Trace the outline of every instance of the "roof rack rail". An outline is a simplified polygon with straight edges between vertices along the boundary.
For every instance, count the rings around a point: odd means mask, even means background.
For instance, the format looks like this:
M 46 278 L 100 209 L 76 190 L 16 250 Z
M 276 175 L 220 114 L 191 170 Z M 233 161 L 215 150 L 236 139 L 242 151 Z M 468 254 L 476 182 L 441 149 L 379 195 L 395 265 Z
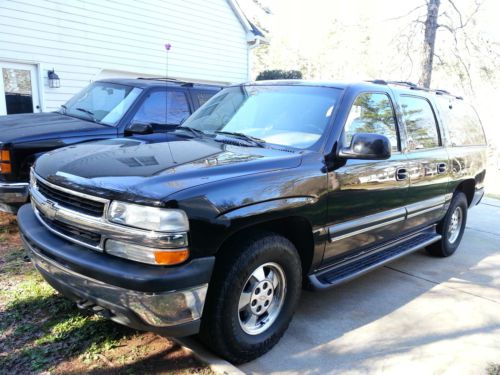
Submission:
M 410 87 L 414 88 L 418 88 L 418 85 L 412 82 L 406 81 L 387 81 L 388 84 L 401 85 L 409 86 Z
M 402 85 L 417 88 L 418 86 L 417 84 L 407 81 L 402 81 L 388 80 L 390 81 L 380 79 L 377 79 L 373 80 L 368 80 L 367 82 L 375 83 L 376 84 L 389 85 L 387 84 Z
M 165 81 L 180 82 L 178 79 L 166 77 L 138 77 L 138 79 L 145 80 L 161 80 Z
M 191 87 L 195 84 L 192 82 L 188 82 L 179 80 L 174 78 L 162 77 L 138 77 L 138 79 L 143 80 L 163 81 L 168 82 L 177 83 L 182 85 L 183 86 L 189 86 Z
M 454 95 L 447 91 L 448 90 L 440 89 L 432 89 L 423 87 L 411 82 L 405 81 L 388 81 L 380 79 L 377 79 L 373 80 L 369 80 L 366 82 L 370 82 L 375 84 L 390 85 L 388 84 L 406 86 L 410 88 L 408 89 L 415 90 L 421 90 L 423 91 L 435 93 L 437 95 L 448 95 L 460 100 L 463 100 L 463 97 Z

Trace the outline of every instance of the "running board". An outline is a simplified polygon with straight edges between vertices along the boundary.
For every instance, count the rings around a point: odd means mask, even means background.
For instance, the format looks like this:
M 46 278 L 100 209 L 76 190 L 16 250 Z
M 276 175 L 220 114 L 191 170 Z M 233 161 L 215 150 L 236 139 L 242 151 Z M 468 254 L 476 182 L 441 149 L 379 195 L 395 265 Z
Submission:
M 430 233 L 427 231 L 414 236 L 406 241 L 396 245 L 384 247 L 377 251 L 376 250 L 359 256 L 308 276 L 311 286 L 315 289 L 324 289 L 341 284 L 364 274 L 383 265 L 420 249 L 440 240 L 442 236 L 434 232 Z

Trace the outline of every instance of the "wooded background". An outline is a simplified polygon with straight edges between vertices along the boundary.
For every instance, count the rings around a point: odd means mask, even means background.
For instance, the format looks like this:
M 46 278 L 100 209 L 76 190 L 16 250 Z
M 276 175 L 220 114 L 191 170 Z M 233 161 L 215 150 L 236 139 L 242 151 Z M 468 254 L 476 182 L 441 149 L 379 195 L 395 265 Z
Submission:
M 500 83 L 500 2 L 496 0 L 419 0 L 409 1 L 387 0 L 353 0 L 347 1 L 333 0 L 238 0 L 252 21 L 265 31 L 268 43 L 254 49 L 253 72 L 255 78 L 259 72 L 268 69 L 300 70 L 305 79 L 326 80 L 355 80 L 378 79 L 411 81 L 426 86 L 443 89 L 464 97 L 475 105 L 485 126 L 490 143 L 494 146 L 500 146 L 500 129 L 497 112 Z

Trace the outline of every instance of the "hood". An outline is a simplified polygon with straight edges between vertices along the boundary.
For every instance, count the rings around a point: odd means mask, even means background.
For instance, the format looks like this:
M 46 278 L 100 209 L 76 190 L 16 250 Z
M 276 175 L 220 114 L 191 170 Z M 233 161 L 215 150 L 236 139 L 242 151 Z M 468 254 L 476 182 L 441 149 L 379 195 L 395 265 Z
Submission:
M 60 137 L 62 132 L 66 136 L 71 133 L 78 133 L 92 131 L 92 132 L 101 131 L 116 133 L 116 128 L 111 127 L 53 112 L 53 113 L 20 114 L 14 115 L 0 116 L 0 143 L 4 143 L 48 139 L 56 137 Z
M 49 152 L 37 160 L 35 170 L 39 176 L 55 184 L 86 193 L 100 196 L 110 199 L 119 199 L 137 202 L 153 202 L 158 205 L 171 194 L 188 188 L 212 182 L 250 174 L 295 167 L 301 164 L 301 155 L 290 151 L 232 145 L 215 141 L 209 138 L 186 138 L 170 134 L 167 142 L 151 143 L 139 140 L 122 138 L 76 145 Z

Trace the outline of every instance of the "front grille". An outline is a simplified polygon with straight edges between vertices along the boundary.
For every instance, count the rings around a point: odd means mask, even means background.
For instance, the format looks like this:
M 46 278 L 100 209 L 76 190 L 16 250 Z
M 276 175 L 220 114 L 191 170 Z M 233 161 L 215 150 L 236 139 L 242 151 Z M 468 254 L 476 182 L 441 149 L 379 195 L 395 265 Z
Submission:
M 101 235 L 90 231 L 67 224 L 57 220 L 52 220 L 46 217 L 42 212 L 38 211 L 41 219 L 51 228 L 57 232 L 94 247 L 98 247 L 100 243 L 101 239 Z
M 72 210 L 96 217 L 102 217 L 104 210 L 105 203 L 95 201 L 75 195 L 53 188 L 39 180 L 36 181 L 38 191 L 48 199 L 57 203 L 62 206 Z

